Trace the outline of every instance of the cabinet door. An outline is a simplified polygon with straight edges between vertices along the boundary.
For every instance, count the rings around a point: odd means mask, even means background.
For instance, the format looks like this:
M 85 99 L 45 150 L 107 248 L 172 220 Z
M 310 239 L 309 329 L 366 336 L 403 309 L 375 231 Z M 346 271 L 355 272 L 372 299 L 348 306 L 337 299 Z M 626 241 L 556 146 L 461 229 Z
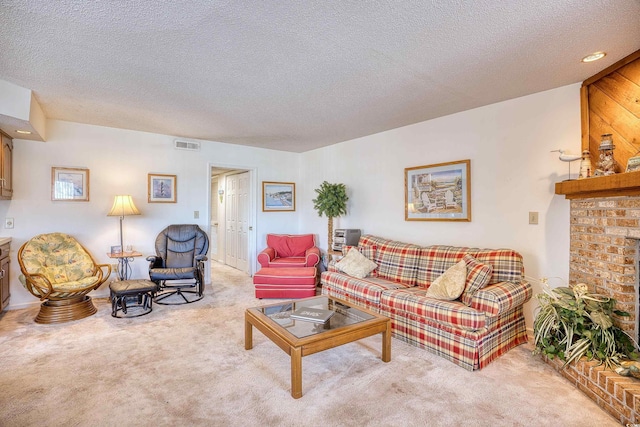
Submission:
M 9 269 L 10 258 L 7 256 L 0 260 L 0 310 L 3 310 L 9 303 L 10 296 Z
M 0 196 L 4 199 L 10 199 L 12 196 L 12 159 L 13 143 L 12 139 L 5 135 L 2 135 L 2 156 L 1 173 L 0 182 L 1 186 L 0 191 Z

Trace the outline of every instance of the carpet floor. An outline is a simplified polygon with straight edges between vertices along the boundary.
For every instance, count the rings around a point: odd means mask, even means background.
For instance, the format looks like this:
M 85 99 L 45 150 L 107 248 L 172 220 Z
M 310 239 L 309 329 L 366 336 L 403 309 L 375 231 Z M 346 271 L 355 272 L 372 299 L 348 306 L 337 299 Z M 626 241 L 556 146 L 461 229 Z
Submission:
M 290 358 L 255 328 L 253 350 L 244 350 L 244 309 L 275 301 L 254 299 L 251 278 L 231 268 L 214 264 L 211 287 L 207 286 L 205 299 L 185 306 L 154 306 L 152 313 L 138 318 L 120 319 L 111 317 L 109 300 L 96 297 L 97 315 L 55 326 L 33 323 L 38 307 L 7 311 L 0 315 L 0 426 L 348 426 L 612 426 L 618 423 L 531 352 L 531 344 L 515 348 L 481 371 L 469 372 L 429 352 L 392 339 L 392 362 L 381 362 L 381 335 L 371 337 L 303 358 L 303 397 L 297 400 L 290 397 Z

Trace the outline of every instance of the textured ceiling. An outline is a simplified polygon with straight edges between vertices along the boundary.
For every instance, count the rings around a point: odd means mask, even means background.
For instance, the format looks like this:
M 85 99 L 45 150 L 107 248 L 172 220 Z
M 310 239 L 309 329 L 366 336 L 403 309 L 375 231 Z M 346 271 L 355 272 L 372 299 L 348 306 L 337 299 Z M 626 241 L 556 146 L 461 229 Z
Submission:
M 508 99 L 582 81 L 640 47 L 640 0 L 399 1 L 389 0 L 168 1 L 0 0 L 0 79 L 32 90 L 48 118 L 298 152 L 304 151 Z M 589 65 L 579 63 L 582 56 L 601 49 L 609 53 L 605 59 Z

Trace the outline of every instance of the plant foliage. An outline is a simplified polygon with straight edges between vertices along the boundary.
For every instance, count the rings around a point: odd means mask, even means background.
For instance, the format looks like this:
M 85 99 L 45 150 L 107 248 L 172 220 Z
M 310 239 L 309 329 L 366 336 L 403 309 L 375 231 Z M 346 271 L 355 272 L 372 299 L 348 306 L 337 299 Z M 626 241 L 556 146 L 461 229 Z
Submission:
M 318 213 L 320 217 L 324 215 L 329 218 L 333 218 L 338 217 L 347 213 L 347 204 L 348 198 L 346 194 L 346 186 L 343 184 L 332 184 L 324 181 L 319 188 L 315 189 L 317 197 L 311 201 L 314 203 L 314 208 Z
M 612 316 L 628 317 L 629 313 L 615 309 L 615 299 L 602 295 L 589 293 L 587 285 L 578 284 L 572 288 L 566 287 L 555 288 L 538 295 L 540 306 L 534 322 L 535 352 L 540 352 L 552 359 L 556 356 L 565 362 L 564 366 L 585 356 L 590 360 L 596 359 L 611 369 L 614 365 L 619 366 L 623 359 L 637 359 L 636 347 L 632 339 L 623 331 L 614 324 Z

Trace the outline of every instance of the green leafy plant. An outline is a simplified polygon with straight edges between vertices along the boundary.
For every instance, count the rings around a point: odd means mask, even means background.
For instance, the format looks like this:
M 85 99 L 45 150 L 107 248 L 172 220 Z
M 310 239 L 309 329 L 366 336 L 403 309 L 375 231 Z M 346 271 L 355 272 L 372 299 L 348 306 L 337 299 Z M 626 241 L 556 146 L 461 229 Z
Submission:
M 613 315 L 628 317 L 629 313 L 615 309 L 615 299 L 602 295 L 590 293 L 586 284 L 577 284 L 573 288 L 561 287 L 546 290 L 537 296 L 540 306 L 534 321 L 534 330 L 535 352 L 544 354 L 551 359 L 557 357 L 565 362 L 564 366 L 583 357 L 587 357 L 590 360 L 596 359 L 612 370 L 614 366 L 619 366 L 624 359 L 637 359 L 636 346 L 631 338 L 613 323 Z M 546 287 L 546 279 L 542 282 Z
M 347 213 L 347 205 L 348 197 L 346 193 L 346 188 L 344 184 L 332 184 L 324 181 L 319 188 L 315 189 L 317 197 L 311 201 L 314 203 L 314 208 L 318 213 L 321 218 L 324 214 L 328 219 L 328 250 L 331 250 L 333 237 L 333 219 Z

